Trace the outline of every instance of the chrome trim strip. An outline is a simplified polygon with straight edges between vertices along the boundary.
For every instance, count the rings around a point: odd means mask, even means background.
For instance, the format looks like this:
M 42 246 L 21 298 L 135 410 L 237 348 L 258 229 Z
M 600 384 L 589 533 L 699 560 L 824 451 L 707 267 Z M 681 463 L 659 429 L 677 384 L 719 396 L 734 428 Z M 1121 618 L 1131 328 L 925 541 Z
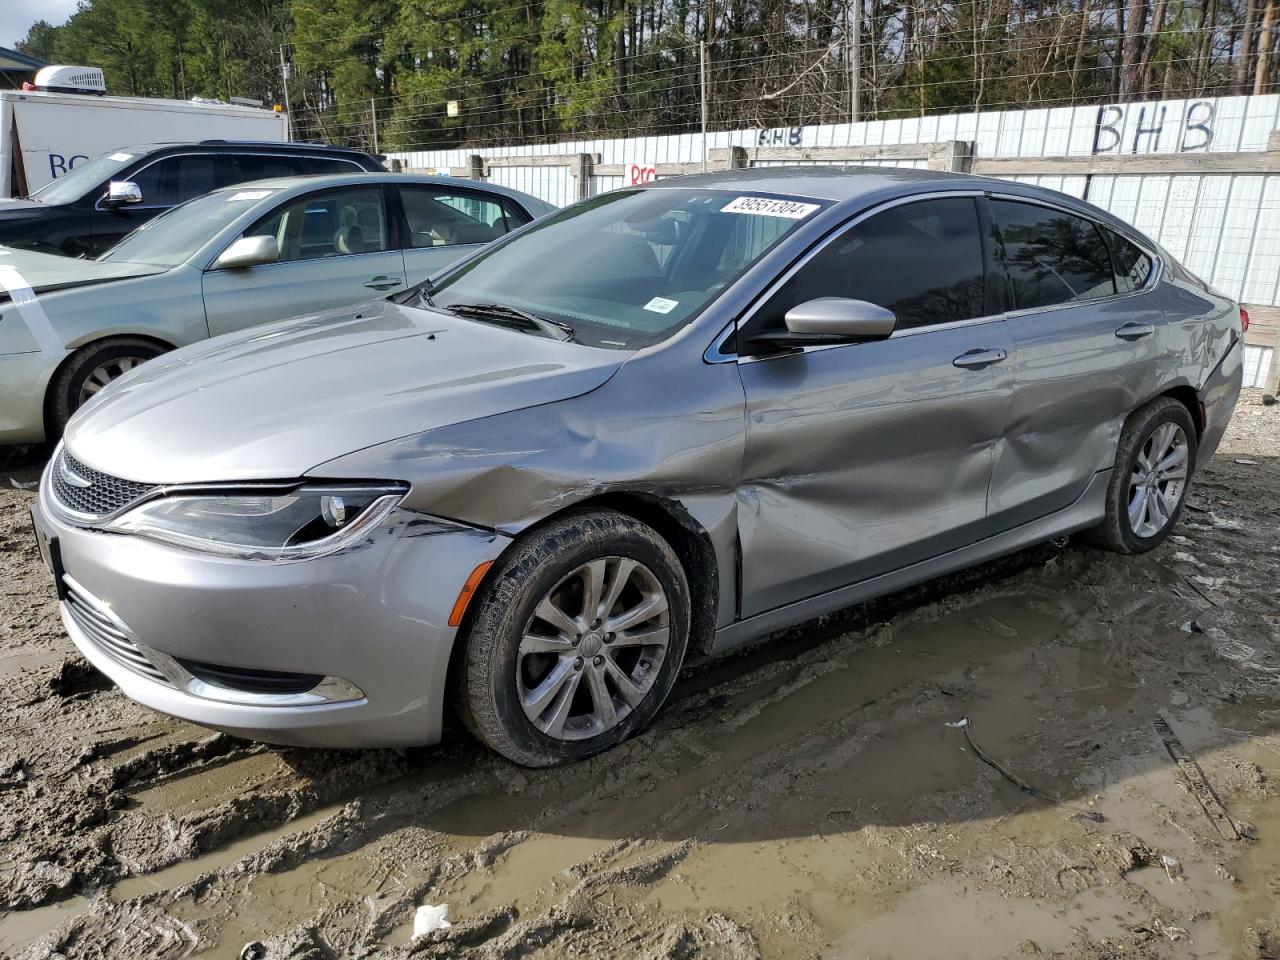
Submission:
M 711 364 L 729 363 L 734 362 L 738 359 L 737 354 L 720 353 L 721 349 L 724 345 L 736 331 L 736 322 L 730 322 L 712 342 L 707 348 L 703 356 L 704 362 Z

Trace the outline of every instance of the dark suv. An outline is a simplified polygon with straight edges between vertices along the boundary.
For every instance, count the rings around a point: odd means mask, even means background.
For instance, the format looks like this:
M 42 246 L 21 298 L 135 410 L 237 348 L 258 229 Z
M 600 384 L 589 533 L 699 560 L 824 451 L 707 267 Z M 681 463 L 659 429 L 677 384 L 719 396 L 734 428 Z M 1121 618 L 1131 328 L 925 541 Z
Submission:
M 121 149 L 78 164 L 73 170 L 35 191 L 29 198 L 0 202 L 0 245 L 70 256 L 97 256 L 144 222 L 180 203 L 223 186 L 268 178 L 385 170 L 377 158 L 359 151 L 325 144 L 210 140 L 192 144 L 154 144 Z

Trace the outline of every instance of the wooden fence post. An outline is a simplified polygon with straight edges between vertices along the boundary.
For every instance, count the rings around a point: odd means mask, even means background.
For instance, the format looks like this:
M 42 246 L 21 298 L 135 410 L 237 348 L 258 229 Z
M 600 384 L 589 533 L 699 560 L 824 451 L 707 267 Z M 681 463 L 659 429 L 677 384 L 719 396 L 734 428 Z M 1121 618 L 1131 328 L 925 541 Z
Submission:
M 972 155 L 972 143 L 965 141 L 954 140 L 941 142 L 929 146 L 928 169 L 961 173 L 969 172 L 970 162 Z
M 581 200 L 589 198 L 591 194 L 591 181 L 594 156 L 588 153 L 578 153 L 574 159 L 571 169 L 571 175 L 577 178 L 576 191 L 576 199 Z

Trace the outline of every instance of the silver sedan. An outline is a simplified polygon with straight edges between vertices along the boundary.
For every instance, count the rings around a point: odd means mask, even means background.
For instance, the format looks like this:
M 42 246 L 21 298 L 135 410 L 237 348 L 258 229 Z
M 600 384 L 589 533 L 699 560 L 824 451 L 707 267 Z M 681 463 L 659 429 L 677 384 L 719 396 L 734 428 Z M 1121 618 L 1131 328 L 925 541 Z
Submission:
M 272 742 L 353 746 L 422 744 L 438 739 L 447 704 L 489 746 L 523 765 L 582 759 L 641 731 L 654 717 L 688 656 L 722 653 L 782 627 L 1072 531 L 1121 554 L 1151 550 L 1171 533 L 1196 467 L 1215 451 L 1241 384 L 1242 322 L 1237 305 L 1192 276 L 1151 240 L 1088 204 L 1031 186 L 915 170 L 742 170 L 673 180 L 586 200 L 494 244 L 425 285 L 386 300 L 215 339 L 149 363 L 102 392 L 76 416 L 43 479 L 34 519 L 60 594 L 64 625 L 84 655 L 138 701 L 201 724 Z
M 382 292 L 406 288 L 480 246 L 556 208 L 538 199 L 506 188 L 443 177 L 360 173 L 344 175 L 288 178 L 231 186 L 176 207 L 138 229 L 94 261 L 0 247 L 0 444 L 29 443 L 59 436 L 70 414 L 113 379 L 169 349 L 267 322 L 363 301 Z

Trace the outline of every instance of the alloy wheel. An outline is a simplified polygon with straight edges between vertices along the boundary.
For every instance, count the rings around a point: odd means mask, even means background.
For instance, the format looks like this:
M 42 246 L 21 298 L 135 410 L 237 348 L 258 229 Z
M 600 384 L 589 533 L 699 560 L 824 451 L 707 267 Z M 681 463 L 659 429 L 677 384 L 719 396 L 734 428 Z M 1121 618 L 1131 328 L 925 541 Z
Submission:
M 132 356 L 111 359 L 95 367 L 86 378 L 80 390 L 78 405 L 82 405 L 109 383 L 135 368 L 147 358 Z
M 571 571 L 543 596 L 526 625 L 519 644 L 516 672 L 517 691 L 526 717 L 543 733 L 557 740 L 580 740 L 597 736 L 622 722 L 653 688 L 666 654 L 670 637 L 669 603 L 662 585 L 650 569 L 635 559 L 613 556 L 592 560 Z
M 1185 493 L 1189 468 L 1189 447 L 1187 437 L 1182 427 L 1176 423 L 1164 422 L 1149 437 L 1137 456 L 1130 475 L 1128 509 L 1128 519 L 1131 531 L 1137 536 L 1147 538 L 1156 536 L 1170 523 Z

